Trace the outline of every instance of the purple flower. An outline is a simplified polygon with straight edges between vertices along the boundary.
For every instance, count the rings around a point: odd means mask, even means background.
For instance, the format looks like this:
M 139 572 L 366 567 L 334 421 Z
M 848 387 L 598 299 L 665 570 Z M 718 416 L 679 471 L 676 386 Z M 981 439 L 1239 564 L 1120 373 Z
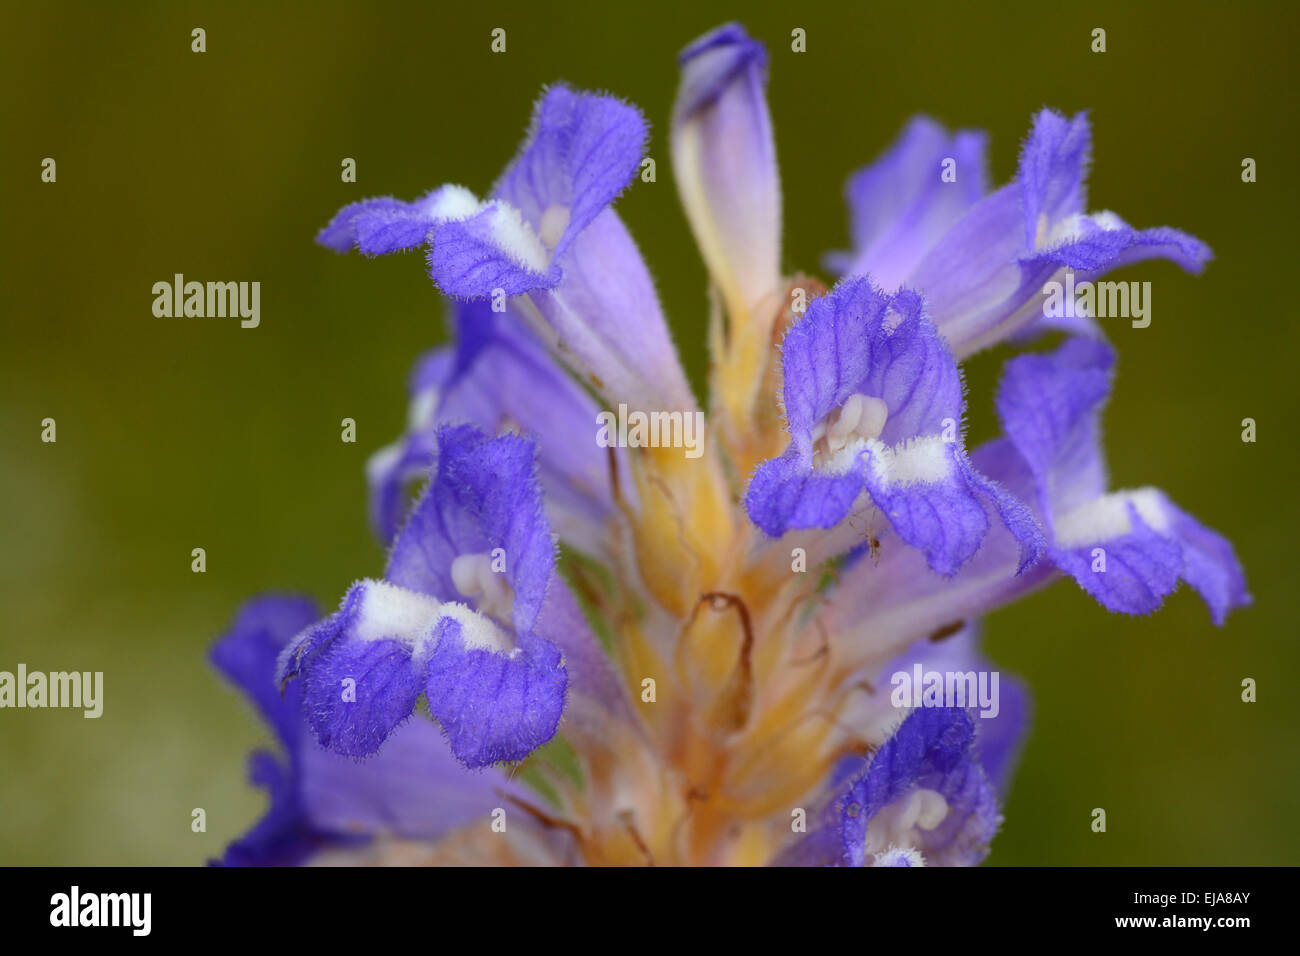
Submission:
M 864 866 L 967 865 L 981 861 L 1001 821 L 994 789 L 975 756 L 976 725 L 970 713 L 958 708 L 917 709 L 906 717 L 887 741 L 842 784 L 807 835 L 793 843 L 775 862 L 779 865 L 835 865 Z
M 950 576 L 975 555 L 988 531 L 990 508 L 1022 542 L 1021 570 L 1033 563 L 1041 549 L 1041 535 L 1025 507 L 972 467 L 959 441 L 964 405 L 960 373 L 938 332 L 924 315 L 920 297 L 905 291 L 888 298 L 865 279 L 853 279 L 812 303 L 804 319 L 791 328 L 782 344 L 783 399 L 791 440 L 788 452 L 759 466 L 744 498 L 750 518 L 769 535 L 779 536 L 792 529 L 832 528 L 844 521 L 864 494 L 904 542 L 923 551 L 932 570 Z
M 679 364 L 649 273 L 627 230 L 610 206 L 641 167 L 647 128 L 638 110 L 612 97 L 577 92 L 559 84 L 549 89 L 536 106 L 531 127 L 519 154 L 497 181 L 490 199 L 481 202 L 461 186 L 443 186 L 413 204 L 382 198 L 352 204 L 340 211 L 317 238 L 322 244 L 342 252 L 354 245 L 366 254 L 383 254 L 428 244 L 431 279 L 449 296 L 502 303 L 509 296 L 537 333 L 586 381 L 611 398 L 642 408 L 694 408 L 694 401 Z
M 1222 625 L 1229 609 L 1250 603 L 1243 572 L 1229 541 L 1174 505 L 1162 491 L 1152 488 L 1107 492 L 1105 460 L 1100 445 L 1100 412 L 1109 394 L 1114 353 L 1104 342 L 1076 337 L 1050 354 L 1024 354 L 1008 361 L 996 399 L 1006 438 L 985 454 L 1006 456 L 1021 473 L 1051 538 L 1050 560 L 1109 610 L 1142 615 L 1156 610 L 1182 580 L 1193 586 L 1209 606 L 1214 623 Z
M 850 274 L 870 274 L 888 288 L 901 283 L 922 293 L 932 318 L 959 359 L 1022 331 L 1049 325 L 1043 317 L 1042 287 L 1068 268 L 1083 282 L 1127 264 L 1153 257 L 1168 258 L 1190 272 L 1199 272 L 1212 255 L 1206 244 L 1172 228 L 1135 229 L 1111 212 L 1087 213 L 1085 204 L 1087 171 L 1091 156 L 1091 133 L 1086 113 L 1069 119 L 1047 108 L 1038 114 L 1021 153 L 1016 180 L 985 197 L 985 136 L 970 131 L 949 137 L 934 122 L 916 119 L 886 156 L 853 176 L 848 189 L 855 246 L 853 253 L 832 258 L 832 265 Z
M 412 203 L 377 198 L 345 206 L 318 238 L 327 247 L 373 255 L 424 248 L 434 286 L 451 300 L 453 342 L 417 362 L 406 434 L 369 462 L 372 522 L 391 550 L 383 577 L 355 582 L 336 612 L 321 618 L 305 600 L 269 597 L 246 607 L 213 653 L 216 664 L 251 696 L 279 736 L 285 757 L 258 756 L 254 777 L 272 790 L 269 814 L 227 852 L 226 863 L 429 861 L 599 864 L 974 865 L 987 856 L 1029 723 L 1029 691 L 979 652 L 981 617 L 1067 574 L 1112 612 L 1149 613 L 1183 580 L 1204 596 L 1216 623 L 1250 598 L 1231 544 L 1152 489 L 1108 491 L 1098 423 L 1115 359 L 1091 316 L 1046 318 L 1042 287 L 1058 277 L 1083 280 L 1145 257 L 1166 257 L 1195 272 L 1210 258 L 1201 242 L 1174 229 L 1133 229 L 1111 213 L 1087 213 L 1083 194 L 1091 145 L 1087 120 L 1038 114 L 1012 184 L 988 192 L 984 136 L 916 117 L 886 156 L 849 179 L 853 249 L 830 260 L 844 278 L 828 292 L 814 277 L 782 274 L 781 197 L 764 46 L 730 23 L 685 47 L 670 127 L 675 184 L 709 274 L 709 423 L 687 440 L 684 415 L 698 416 L 645 263 L 611 203 L 652 161 L 642 114 L 617 98 L 554 86 L 543 93 L 519 151 L 483 201 L 461 186 L 443 186 Z M 967 453 L 962 359 L 978 349 L 1063 329 L 1075 335 L 1054 351 L 1013 355 L 995 399 L 1004 435 Z M 611 407 L 641 418 L 608 425 Z
M 440 430 L 437 473 L 393 546 L 384 580 L 358 582 L 347 594 L 339 611 L 304 631 L 281 653 L 277 679 L 302 678 L 307 715 L 321 745 L 354 757 L 372 754 L 412 712 L 421 695 L 440 723 L 456 756 L 471 768 L 522 758 L 554 736 L 563 709 L 568 680 L 559 646 L 543 634 L 542 610 L 554 572 L 554 546 L 543 512 L 530 441 L 513 436 L 487 438 L 468 425 Z

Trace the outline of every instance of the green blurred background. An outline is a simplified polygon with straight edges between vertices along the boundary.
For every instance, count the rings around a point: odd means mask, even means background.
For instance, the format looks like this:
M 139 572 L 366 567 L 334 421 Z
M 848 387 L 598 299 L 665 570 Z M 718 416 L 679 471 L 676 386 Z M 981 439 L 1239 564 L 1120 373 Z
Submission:
M 1218 257 L 1201 279 L 1153 262 L 1116 276 L 1153 282 L 1153 324 L 1143 331 L 1112 325 L 1121 367 L 1106 425 L 1115 487 L 1154 483 L 1236 541 L 1257 603 L 1216 630 L 1196 597 L 1182 590 L 1153 619 L 1112 618 L 1064 582 L 990 618 L 986 630 L 993 657 L 1033 685 L 1037 717 L 991 864 L 1272 864 L 1300 862 L 1295 561 L 1295 291 L 1285 283 L 1297 249 L 1294 4 L 1143 4 L 716 4 L 654 2 L 642 4 L 6 4 L 0 60 L 3 208 L 0 379 L 0 668 L 103 670 L 106 704 L 100 720 L 61 710 L 0 712 L 0 863 L 202 863 L 261 813 L 264 797 L 244 782 L 245 753 L 268 734 L 207 666 L 205 652 L 244 597 L 267 588 L 306 590 L 331 605 L 354 578 L 380 571 L 383 554 L 365 526 L 363 460 L 402 428 L 407 368 L 441 333 L 441 307 L 417 257 L 338 257 L 313 245 L 313 235 L 344 202 L 379 193 L 411 198 L 446 180 L 484 191 L 514 151 L 538 88 L 555 79 L 616 92 L 639 104 L 651 119 L 659 182 L 637 184 L 618 204 L 650 263 L 693 380 L 701 384 L 705 276 L 676 200 L 666 143 L 678 48 L 718 22 L 737 17 L 771 47 L 771 100 L 784 183 L 786 269 L 818 269 L 821 254 L 847 242 L 842 181 L 886 146 L 912 112 L 991 131 L 994 180 L 1009 178 L 1031 115 L 1041 105 L 1092 110 L 1096 148 L 1089 203 L 1141 225 L 1175 224 L 1208 240 Z M 244 331 L 234 319 L 155 319 L 151 285 L 178 272 L 199 280 L 260 280 L 262 327 Z M 979 357 L 968 368 L 973 438 L 989 437 L 999 352 Z M 488 52 L 493 27 L 508 30 L 508 53 Z M 358 184 L 340 182 L 341 158 L 357 159 Z M 1107 809 L 1108 833 L 1090 832 L 1091 808 Z M 42 418 L 57 419 L 58 444 L 40 442 Z M 1240 702 L 1242 678 L 1258 680 L 1258 703 Z M 341 418 L 358 422 L 357 444 L 339 441 Z M 1241 419 L 1258 420 L 1258 443 L 1240 441 Z M 42 158 L 57 159 L 57 184 L 40 182 Z M 1239 164 L 1255 157 L 1259 182 L 1242 184 Z M 1107 29 L 1107 53 L 1090 52 L 1092 28 Z M 207 30 L 207 53 L 191 53 L 191 28 Z M 190 572 L 193 547 L 207 549 L 207 573 Z M 792 28 L 807 30 L 807 53 L 790 52 Z M 190 832 L 193 807 L 206 808 L 207 833 Z

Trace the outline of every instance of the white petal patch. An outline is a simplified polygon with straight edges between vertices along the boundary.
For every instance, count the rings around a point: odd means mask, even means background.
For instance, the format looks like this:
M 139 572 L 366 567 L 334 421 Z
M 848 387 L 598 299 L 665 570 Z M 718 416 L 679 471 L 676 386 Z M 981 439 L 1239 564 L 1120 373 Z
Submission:
M 490 220 L 492 239 L 504 254 L 520 265 L 536 273 L 545 273 L 549 268 L 550 254 L 540 238 L 524 220 L 519 210 L 504 201 L 496 200 L 488 205 L 494 210 Z
M 414 649 L 429 637 L 440 618 L 449 618 L 461 625 L 461 640 L 468 648 L 481 649 L 499 653 L 511 653 L 512 644 L 504 630 L 490 619 L 459 602 L 441 602 L 435 598 L 384 581 L 371 579 L 363 582 L 364 591 L 352 636 L 356 639 L 367 641 L 389 639 L 402 641 Z
M 926 865 L 920 852 L 910 847 L 891 847 L 882 853 L 876 855 L 873 862 L 873 867 L 922 867 Z
M 1128 508 L 1133 505 L 1144 522 L 1157 532 L 1165 533 L 1169 524 L 1169 515 L 1166 509 L 1164 495 L 1157 489 L 1149 487 L 1130 491 L 1119 491 L 1102 496 L 1069 512 L 1055 521 L 1055 537 L 1057 546 L 1064 548 L 1075 548 L 1103 542 L 1129 533 L 1133 530 Z
M 1037 244 L 1038 249 L 1050 248 L 1083 238 L 1088 232 L 1096 230 L 1111 231 L 1127 227 L 1127 223 L 1114 213 L 1109 211 L 1103 211 L 1092 214 L 1077 213 L 1067 216 L 1047 229 L 1045 214 L 1039 223 L 1039 233 Z
M 439 606 L 439 616 L 451 618 L 461 625 L 461 640 L 467 648 L 486 650 L 491 652 L 514 655 L 518 653 L 518 649 L 512 648 L 512 644 L 505 632 L 487 616 L 477 613 L 466 605 L 458 602 L 445 602 Z
M 877 480 L 887 489 L 904 487 L 914 484 L 932 484 L 944 481 L 951 475 L 952 462 L 950 453 L 951 443 L 938 436 L 930 436 L 901 442 L 891 448 L 876 440 L 865 443 L 871 452 L 871 466 Z
M 455 184 L 441 187 L 428 197 L 426 211 L 430 218 L 439 222 L 454 222 L 468 219 L 486 210 L 493 210 L 489 220 L 492 240 L 509 259 L 534 272 L 545 273 L 550 265 L 550 254 L 543 242 L 523 218 L 519 210 L 503 200 L 480 201 L 469 189 Z M 564 224 L 567 228 L 568 210 L 564 207 L 556 207 L 564 213 Z
M 358 639 L 368 641 L 387 639 L 398 639 L 412 644 L 425 634 L 440 614 L 440 602 L 429 596 L 402 588 L 384 581 L 368 580 L 363 583 L 364 590 L 353 635 Z
M 428 214 L 431 218 L 443 221 L 456 221 L 469 218 L 482 210 L 486 205 L 475 196 L 473 192 L 462 186 L 451 184 L 439 188 L 429 197 Z

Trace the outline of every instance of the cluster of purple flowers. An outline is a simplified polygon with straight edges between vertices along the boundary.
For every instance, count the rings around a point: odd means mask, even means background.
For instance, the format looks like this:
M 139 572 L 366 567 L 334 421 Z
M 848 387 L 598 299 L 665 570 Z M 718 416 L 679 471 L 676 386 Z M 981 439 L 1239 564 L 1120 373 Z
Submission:
M 602 408 L 697 413 L 648 270 L 612 203 L 642 169 L 648 130 L 639 111 L 616 98 L 555 85 L 542 93 L 521 149 L 484 198 L 451 184 L 411 202 L 377 198 L 345 206 L 318 236 L 325 247 L 371 255 L 423 249 L 433 284 L 449 299 L 455 341 L 417 362 L 407 433 L 370 460 L 371 522 L 391 551 L 382 577 L 357 581 L 328 615 L 303 598 L 266 595 L 247 604 L 213 652 L 217 666 L 249 695 L 278 735 L 282 756 L 258 755 L 253 778 L 271 792 L 268 815 L 227 851 L 225 863 L 410 862 L 933 865 L 978 863 L 987 853 L 1029 710 L 1024 687 L 1008 679 L 995 717 L 944 701 L 900 709 L 887 700 L 888 675 L 916 663 L 960 673 L 986 668 L 975 633 L 981 615 L 1063 575 L 1113 612 L 1149 614 L 1184 581 L 1203 597 L 1216 624 L 1250 599 L 1231 545 L 1152 488 L 1110 490 L 1099 435 L 1116 357 L 1094 318 L 1044 314 L 1043 285 L 1069 273 L 1080 281 L 1152 256 L 1198 272 L 1211 256 L 1203 242 L 1171 228 L 1137 229 L 1084 203 L 1091 140 L 1087 118 L 1044 110 L 1033 119 L 1013 182 L 988 189 L 984 135 L 914 118 L 886 154 L 848 180 L 852 249 L 826 259 L 840 281 L 830 289 L 782 272 L 780 191 L 762 45 L 728 24 L 683 50 L 670 149 L 677 187 L 712 280 L 707 453 L 604 447 L 594 437 Z M 1003 436 L 967 450 L 962 359 L 1003 341 L 1026 346 L 1006 362 L 995 400 Z

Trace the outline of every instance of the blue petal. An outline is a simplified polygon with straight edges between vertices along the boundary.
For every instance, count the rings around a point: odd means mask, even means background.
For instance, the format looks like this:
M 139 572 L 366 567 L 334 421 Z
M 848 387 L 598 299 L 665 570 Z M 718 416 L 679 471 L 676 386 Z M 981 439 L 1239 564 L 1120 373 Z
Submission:
M 452 576 L 452 564 L 459 555 L 491 554 L 501 548 L 505 577 L 513 593 L 512 621 L 519 634 L 532 631 L 554 568 L 555 548 L 543 510 L 532 441 L 512 434 L 489 438 L 473 426 L 446 426 L 439 430 L 439 458 L 435 477 L 416 505 L 392 549 L 385 578 L 406 588 L 448 600 L 460 596 Z
M 838 801 L 842 862 L 857 867 L 865 864 L 867 830 L 871 820 L 884 808 L 917 787 L 937 791 L 950 805 L 945 821 L 925 838 L 921 851 L 954 856 L 957 862 L 969 864 L 981 861 L 1000 823 L 994 790 L 973 755 L 974 721 L 966 711 L 956 708 L 922 708 L 910 714 L 890 739 L 872 757 L 865 770 Z
M 536 106 L 526 143 L 496 185 L 493 194 L 520 211 L 528 225 L 550 249 L 552 264 L 545 281 L 532 287 L 532 301 L 550 327 L 565 360 L 605 396 L 641 410 L 694 408 L 695 402 L 682 371 L 649 272 L 631 236 L 610 205 L 634 177 L 644 155 L 647 125 L 637 109 L 613 97 L 574 91 L 562 85 L 550 88 Z M 476 281 L 478 292 L 464 284 L 456 294 L 488 294 L 487 283 Z M 522 280 L 511 288 L 523 290 L 530 284 Z M 435 269 L 435 281 L 450 291 Z M 433 256 L 441 256 L 436 235 Z
M 319 244 L 338 252 L 348 252 L 357 245 L 358 237 L 355 221 L 357 217 L 372 217 L 377 218 L 387 216 L 398 218 L 404 215 L 409 209 L 410 204 L 391 197 L 380 197 L 355 202 L 344 206 L 318 234 L 316 240 Z
M 412 479 L 427 477 L 437 458 L 437 430 L 440 425 L 473 423 L 491 435 L 509 429 L 536 440 L 538 471 L 549 521 L 564 541 L 590 554 L 601 551 L 604 524 L 613 511 L 608 453 L 594 442 L 574 441 L 572 437 L 594 428 L 597 407 L 590 397 L 558 366 L 514 312 L 494 313 L 487 301 L 455 303 L 456 350 L 439 349 L 421 360 L 412 379 L 411 427 L 401 441 L 373 457 L 368 468 L 371 490 L 371 512 L 378 536 L 388 542 L 399 529 L 406 503 L 406 488 Z
M 544 231 L 546 212 L 553 207 L 568 208 L 567 224 L 553 246 L 553 256 L 559 259 L 583 230 L 623 191 L 635 174 L 644 155 L 647 129 L 639 110 L 613 97 L 579 92 L 562 85 L 551 87 L 536 104 L 527 138 L 519 154 L 499 179 L 492 193 L 516 207 L 536 230 Z
M 1084 338 L 1070 339 L 1054 353 L 1021 355 L 1007 361 L 995 400 L 1003 430 L 1034 476 L 1040 509 L 1049 518 L 1059 510 L 1067 510 L 1098 497 L 1106 488 L 1106 467 L 1101 451 L 1098 419 L 1111 387 L 1115 352 L 1102 341 Z
M 1134 614 L 1154 612 L 1181 579 L 1191 584 L 1208 604 L 1213 622 L 1221 626 L 1229 609 L 1251 603 L 1240 563 L 1228 541 L 1178 508 L 1159 490 L 1148 488 L 1108 494 L 1065 515 L 1055 528 L 1057 546 L 1053 552 L 1054 561 L 1109 610 Z M 1102 567 L 1097 548 L 1104 552 L 1104 573 Z
M 939 123 L 922 115 L 913 118 L 882 158 L 852 175 L 845 190 L 851 216 L 853 253 L 836 257 L 837 269 L 847 275 L 869 275 L 883 287 L 892 288 L 902 285 L 923 257 L 987 190 L 986 133 L 964 130 L 951 135 Z M 943 181 L 944 161 L 952 158 L 956 163 L 956 182 Z
M 322 746 L 343 754 L 360 757 L 376 752 L 397 726 L 410 717 L 422 689 L 421 673 L 413 662 L 411 646 L 397 639 L 362 640 L 341 634 L 316 656 L 305 678 L 305 704 L 309 720 Z
M 480 204 L 466 189 L 456 186 L 443 186 L 412 202 L 406 202 L 387 197 L 365 200 L 345 206 L 317 236 L 318 243 L 342 253 L 355 246 L 365 255 L 374 256 L 412 249 L 425 244 L 431 232 L 439 223 L 468 216 L 479 210 Z
M 522 635 L 513 654 L 465 645 L 461 623 L 446 617 L 439 624 L 434 636 L 436 645 L 428 662 L 427 691 L 430 711 L 446 731 L 453 753 L 470 768 L 523 758 L 553 737 L 564 708 L 567 678 L 559 650 L 552 643 L 534 635 Z
M 1094 275 L 1150 258 L 1163 258 L 1171 260 L 1188 272 L 1199 273 L 1213 256 L 1209 247 L 1196 237 L 1169 227 L 1135 229 L 1113 215 L 1081 217 L 1073 223 L 1072 233 L 1034 255 L 1023 257 L 1022 262 L 1026 268 L 1036 270 L 1041 263 L 1064 266 L 1089 275 Z
M 212 662 L 227 680 L 246 694 L 285 747 L 292 746 L 298 738 L 301 724 L 298 689 L 282 694 L 274 678 L 276 660 L 287 640 L 310 625 L 320 617 L 315 602 L 305 596 L 267 595 L 247 601 L 239 610 L 229 631 L 219 639 L 210 652 Z
M 955 574 L 977 551 L 989 528 L 988 520 L 977 492 L 979 487 L 971 480 L 972 469 L 955 443 L 939 446 L 933 457 L 943 457 L 947 473 L 914 480 L 893 480 L 888 459 L 869 451 L 865 473 L 867 487 L 873 500 L 902 539 L 925 554 L 932 570 L 947 577 Z
M 953 576 L 980 548 L 990 527 L 985 503 L 995 506 L 998 516 L 1020 544 L 1018 574 L 1037 561 L 1045 545 L 1042 534 L 1028 509 L 1017 498 L 977 472 L 958 445 L 954 443 L 940 445 L 930 442 L 931 448 L 911 447 L 882 456 L 869 450 L 865 476 L 869 494 L 902 539 L 925 554 L 930 568 L 941 575 Z M 907 463 L 908 456 L 946 459 L 943 474 L 907 475 L 913 471 L 929 471 L 935 466 L 927 464 L 917 468 Z
M 1043 285 L 1064 268 L 1075 268 L 1083 279 L 1153 255 L 1171 258 L 1190 271 L 1198 271 L 1210 255 L 1208 248 L 1193 237 L 1169 228 L 1134 230 L 1113 214 L 1084 215 L 1085 187 L 1090 155 L 1090 130 L 1084 113 L 1069 120 L 1052 110 L 1039 112 L 1021 155 L 1017 180 L 977 202 L 918 263 L 906 282 L 923 293 L 935 322 L 959 358 L 1011 336 L 1050 326 L 1042 316 L 1041 300 Z
M 863 470 L 859 464 L 840 474 L 814 472 L 793 446 L 785 455 L 760 463 L 750 481 L 745 496 L 745 508 L 753 523 L 771 537 L 779 537 L 794 528 L 832 528 L 847 516 L 864 486 Z
M 1105 468 L 1099 445 L 1100 412 L 1109 391 L 1114 354 L 1106 344 L 1092 339 L 1070 339 L 1052 354 L 1019 356 L 1007 362 L 997 401 L 1005 433 L 1034 480 L 1039 507 L 1050 529 L 1053 561 L 1109 610 L 1133 614 L 1156 610 L 1181 579 L 1191 584 L 1206 601 L 1216 624 L 1221 624 L 1230 608 L 1250 603 L 1241 567 L 1228 541 L 1179 509 L 1155 488 L 1106 494 Z
M 1147 614 L 1159 608 L 1164 598 L 1176 588 L 1182 564 L 1182 552 L 1177 542 L 1156 532 L 1143 521 L 1136 507 L 1128 505 L 1132 530 L 1128 533 L 1098 541 L 1082 547 L 1053 549 L 1052 556 L 1058 567 L 1075 578 L 1082 588 L 1109 610 L 1131 614 Z M 1093 571 L 1095 545 L 1101 546 L 1105 553 L 1105 569 Z
M 444 294 L 463 298 L 513 296 L 539 289 L 554 287 L 560 280 L 560 272 L 550 265 L 547 254 L 540 241 L 519 218 L 518 211 L 495 201 L 468 219 L 445 222 L 434 229 L 428 258 L 431 278 Z
M 906 290 L 892 296 L 881 293 L 867 278 L 854 278 L 841 283 L 828 295 L 812 300 L 803 319 L 790 328 L 782 344 L 784 406 L 793 444 L 803 454 L 811 454 L 813 427 L 857 392 L 880 398 L 889 406 L 883 440 L 892 444 L 909 437 L 941 433 L 946 417 L 959 423 L 962 413 L 962 385 L 956 365 L 931 325 L 923 317 L 920 297 Z
M 1086 203 L 1086 181 L 1091 158 L 1091 134 L 1087 114 L 1082 111 L 1070 120 L 1052 109 L 1042 109 L 1035 118 L 1033 126 L 1021 153 L 1017 178 L 1020 185 L 1026 248 L 1032 250 L 1038 245 L 1037 238 L 1046 227 L 1068 216 L 1084 211 Z
M 846 518 L 860 493 L 866 490 L 903 540 L 925 552 L 932 570 L 951 576 L 976 553 L 988 529 L 985 502 L 989 500 L 1023 543 L 1021 570 L 1036 560 L 1044 542 L 1031 516 L 1014 498 L 973 470 L 956 440 L 964 409 L 960 374 L 942 339 L 924 316 L 920 297 L 908 291 L 885 297 L 865 277 L 844 281 L 828 295 L 812 302 L 804 319 L 790 329 L 782 346 L 785 409 L 792 445 L 783 456 L 760 464 L 746 492 L 746 508 L 752 520 L 769 535 L 778 536 L 794 528 L 830 528 Z M 880 400 L 886 412 L 878 437 L 845 446 L 820 465 L 815 462 L 816 430 L 854 395 Z
M 299 634 L 280 654 L 276 678 L 282 682 L 301 676 L 304 711 L 320 745 L 356 758 L 376 752 L 397 726 L 409 717 L 422 690 L 422 671 L 412 659 L 415 648 L 431 629 L 439 616 L 439 602 L 422 595 L 405 592 L 383 582 L 363 581 L 350 588 L 339 611 Z
M 1169 531 L 1179 542 L 1182 548 L 1183 560 L 1180 576 L 1197 591 L 1210 609 L 1211 618 L 1216 625 L 1222 626 L 1230 609 L 1252 603 L 1242 567 L 1229 540 L 1212 529 L 1202 524 L 1171 502 L 1165 501 L 1165 510 L 1169 518 Z

